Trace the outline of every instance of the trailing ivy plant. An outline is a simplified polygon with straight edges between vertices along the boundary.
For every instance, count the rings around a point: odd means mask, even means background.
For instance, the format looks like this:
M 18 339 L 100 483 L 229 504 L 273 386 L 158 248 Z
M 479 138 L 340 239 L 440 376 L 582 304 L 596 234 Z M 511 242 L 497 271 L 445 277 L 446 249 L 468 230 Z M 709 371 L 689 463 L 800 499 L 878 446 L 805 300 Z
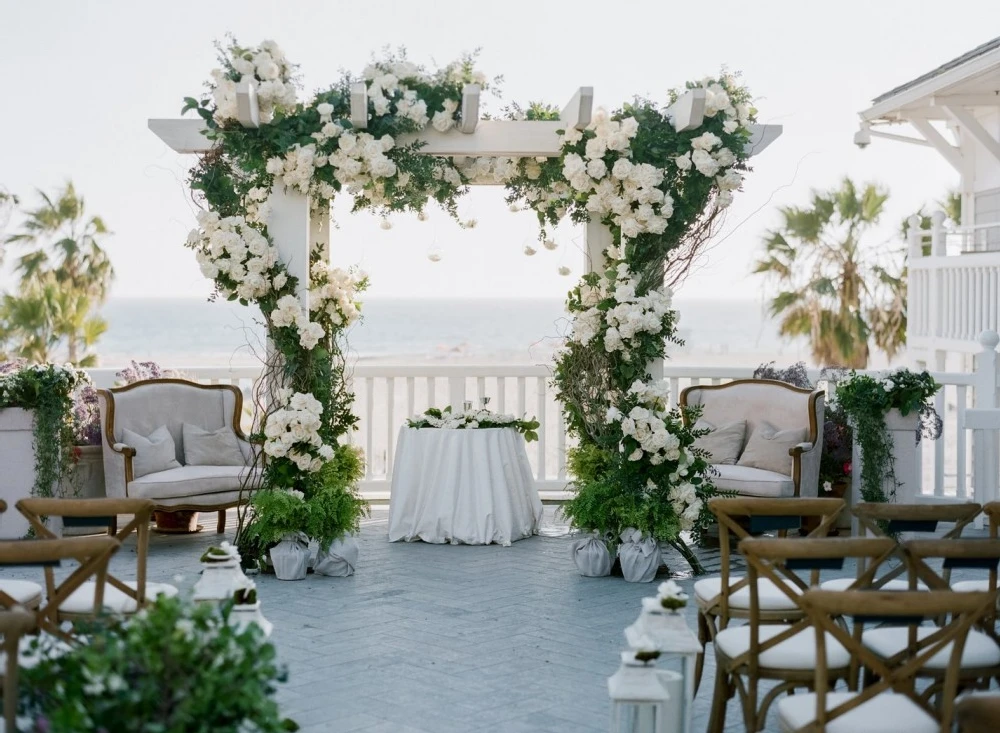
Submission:
M 837 384 L 836 403 L 847 416 L 853 428 L 854 438 L 860 448 L 862 463 L 860 480 L 862 498 L 868 502 L 884 502 L 893 500 L 899 486 L 893 452 L 893 439 L 886 425 L 886 414 L 894 408 L 904 416 L 916 414 L 920 421 L 913 439 L 919 442 L 921 436 L 936 440 L 941 435 L 942 421 L 929 401 L 941 388 L 926 370 L 918 373 L 901 368 L 881 378 L 851 371 L 848 376 Z M 890 487 L 888 496 L 885 491 L 886 486 Z
M 31 494 L 38 497 L 52 497 L 57 488 L 68 475 L 73 464 L 74 446 L 73 396 L 78 389 L 90 384 L 85 372 L 74 368 L 54 365 L 28 365 L 23 362 L 11 362 L 0 366 L 0 408 L 20 408 L 33 411 L 33 445 L 35 469 L 35 478 Z

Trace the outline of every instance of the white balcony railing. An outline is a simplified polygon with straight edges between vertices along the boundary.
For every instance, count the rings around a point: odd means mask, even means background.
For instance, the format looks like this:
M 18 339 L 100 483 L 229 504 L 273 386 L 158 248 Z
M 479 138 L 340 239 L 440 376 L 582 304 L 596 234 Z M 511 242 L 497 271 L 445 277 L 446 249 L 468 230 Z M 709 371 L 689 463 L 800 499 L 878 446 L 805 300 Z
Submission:
M 1000 330 L 1000 224 L 981 225 L 953 230 L 945 229 L 944 216 L 940 212 L 933 217 L 931 230 L 918 229 L 919 220 L 913 217 L 908 234 L 908 307 L 907 344 L 909 348 L 921 351 L 952 351 L 974 353 L 978 350 L 977 338 L 984 330 Z
M 566 466 L 567 437 L 560 409 L 550 382 L 550 369 L 544 366 L 388 366 L 360 365 L 353 368 L 354 404 L 359 425 L 351 440 L 365 450 L 367 470 L 360 490 L 369 500 L 386 501 L 389 496 L 397 435 L 406 418 L 421 412 L 430 406 L 460 405 L 467 400 L 478 406 L 487 397 L 490 409 L 539 419 L 539 442 L 528 444 L 528 455 L 542 499 L 557 500 L 565 498 L 569 477 Z M 984 336 L 979 371 L 971 373 L 932 373 L 943 387 L 934 404 L 945 425 L 940 440 L 922 445 L 922 494 L 929 497 L 968 499 L 972 497 L 975 474 L 974 460 L 997 463 L 996 437 L 980 434 L 981 449 L 974 453 L 970 433 L 964 429 L 966 409 L 998 407 L 995 342 Z M 668 367 L 663 368 L 673 406 L 684 387 L 697 384 L 718 384 L 751 376 L 755 367 Z M 261 370 L 253 367 L 176 367 L 184 377 L 205 383 L 236 383 L 249 396 Z M 90 372 L 97 386 L 111 386 L 116 369 L 95 369 Z M 808 376 L 831 394 L 836 384 L 815 369 Z

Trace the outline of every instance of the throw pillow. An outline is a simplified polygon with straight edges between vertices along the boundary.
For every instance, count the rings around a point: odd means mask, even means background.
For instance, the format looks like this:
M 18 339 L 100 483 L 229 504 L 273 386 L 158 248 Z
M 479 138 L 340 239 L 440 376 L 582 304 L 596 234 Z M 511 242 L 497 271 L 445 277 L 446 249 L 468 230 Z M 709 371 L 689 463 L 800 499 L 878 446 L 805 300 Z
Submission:
M 136 450 L 136 455 L 132 458 L 133 474 L 133 479 L 149 474 L 181 467 L 176 458 L 176 449 L 174 441 L 167 427 L 163 425 L 156 429 L 148 436 L 143 436 L 127 428 L 123 429 L 122 436 L 123 442 Z
M 706 451 L 710 454 L 709 463 L 717 465 L 732 465 L 736 463 L 743 446 L 747 422 L 743 420 L 717 427 L 703 419 L 699 419 L 694 426 L 695 429 L 707 429 L 712 431 L 696 439 L 693 446 Z
M 185 465 L 243 466 L 247 463 L 240 449 L 238 439 L 233 429 L 227 426 L 212 431 L 193 425 L 185 423 L 182 428 L 184 451 Z
M 786 476 L 792 476 L 792 459 L 788 451 L 796 445 L 806 440 L 807 432 L 806 428 L 781 430 L 766 422 L 761 422 L 751 435 L 744 450 L 737 463 L 739 465 L 771 471 Z

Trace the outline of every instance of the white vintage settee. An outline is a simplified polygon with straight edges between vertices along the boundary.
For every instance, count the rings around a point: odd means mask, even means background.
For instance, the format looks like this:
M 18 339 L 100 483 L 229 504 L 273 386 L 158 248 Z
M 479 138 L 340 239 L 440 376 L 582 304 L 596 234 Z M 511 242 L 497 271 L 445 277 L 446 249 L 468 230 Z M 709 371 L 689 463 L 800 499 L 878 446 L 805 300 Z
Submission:
M 745 421 L 746 425 L 736 460 L 712 464 L 715 473 L 711 480 L 719 490 L 735 492 L 743 496 L 768 497 L 817 497 L 824 422 L 824 392 L 799 388 L 776 380 L 746 379 L 719 385 L 698 385 L 685 388 L 678 399 L 682 406 L 700 406 L 702 410 L 699 420 L 717 428 Z M 764 451 L 771 450 L 770 460 L 760 461 L 760 446 L 774 436 L 774 431 L 781 431 L 777 435 L 786 439 L 785 444 L 765 446 Z M 750 458 L 751 441 L 758 460 Z M 756 438 L 752 437 L 758 429 L 762 431 Z
M 224 532 L 226 509 L 237 506 L 241 499 L 241 489 L 254 489 L 259 482 L 259 469 L 253 467 L 253 448 L 239 426 L 244 403 L 241 391 L 233 385 L 205 385 L 180 379 L 155 379 L 137 382 L 123 387 L 99 390 L 106 489 L 108 498 L 143 498 L 153 500 L 157 512 L 191 511 L 218 511 L 218 532 Z M 123 440 L 126 429 L 143 437 L 153 434 L 164 425 L 173 441 L 177 466 L 137 476 L 135 470 L 137 449 Z M 184 435 L 193 426 L 206 432 L 230 428 L 235 435 L 227 437 L 239 447 L 232 449 L 227 465 L 204 465 L 214 463 L 211 455 L 203 455 L 198 465 L 186 465 Z

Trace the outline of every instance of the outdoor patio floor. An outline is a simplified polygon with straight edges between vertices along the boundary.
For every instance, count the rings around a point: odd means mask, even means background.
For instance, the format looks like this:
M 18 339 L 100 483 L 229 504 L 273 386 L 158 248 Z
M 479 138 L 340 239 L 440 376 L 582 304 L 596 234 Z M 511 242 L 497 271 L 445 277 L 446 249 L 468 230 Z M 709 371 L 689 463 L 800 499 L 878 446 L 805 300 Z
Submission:
M 619 578 L 584 578 L 577 574 L 570 555 L 571 538 L 552 520 L 549 508 L 544 534 L 506 547 L 388 543 L 385 510 L 375 509 L 360 533 L 361 556 L 356 574 L 346 579 L 309 575 L 303 582 L 281 582 L 271 575 L 255 576 L 264 614 L 274 625 L 272 639 L 290 674 L 279 695 L 283 713 L 297 721 L 304 731 L 387 733 L 521 733 L 608 731 L 609 707 L 606 680 L 618 666 L 618 652 L 625 647 L 623 630 L 638 617 L 641 597 L 653 594 L 656 584 L 630 584 Z M 198 558 L 205 547 L 220 540 L 213 515 L 206 517 L 210 530 L 189 536 L 153 535 L 148 568 L 149 580 L 171 582 L 179 574 L 181 590 L 189 591 L 199 572 Z M 701 688 L 695 703 L 692 731 L 705 731 L 715 670 L 710 651 Z M 726 731 L 743 731 L 737 700 L 730 700 Z M 134 546 L 112 562 L 125 573 L 134 559 Z M 671 571 L 687 575 L 684 561 L 674 554 L 667 558 Z M 699 551 L 710 571 L 718 566 L 717 551 Z M 694 630 L 696 612 L 693 602 L 686 608 L 689 625 Z M 683 576 L 678 581 L 691 596 L 693 580 Z M 226 538 L 233 539 L 235 515 L 231 511 Z M 29 569 L 19 569 L 10 576 L 30 577 Z M 772 713 L 766 730 L 777 729 Z

